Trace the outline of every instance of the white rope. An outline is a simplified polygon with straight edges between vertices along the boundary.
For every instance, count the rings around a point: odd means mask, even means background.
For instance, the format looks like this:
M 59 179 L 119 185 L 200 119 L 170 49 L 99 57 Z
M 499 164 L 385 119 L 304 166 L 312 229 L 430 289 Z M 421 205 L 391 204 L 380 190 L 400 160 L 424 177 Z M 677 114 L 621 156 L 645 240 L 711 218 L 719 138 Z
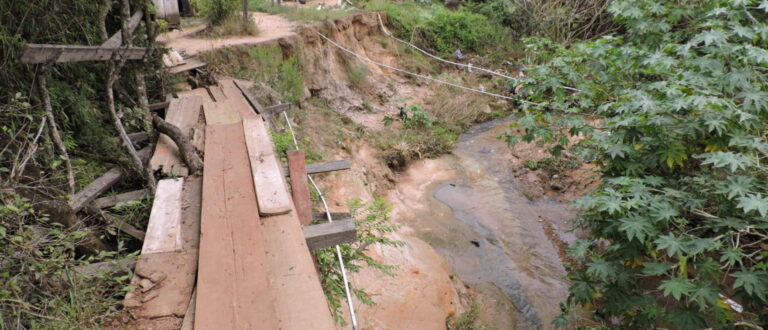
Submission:
M 517 81 L 518 78 L 513 77 L 480 67 L 465 64 L 451 61 L 435 56 L 411 43 L 400 39 L 396 37 L 391 33 L 387 30 L 383 24 L 380 14 L 377 13 L 380 26 L 383 32 L 388 36 L 396 40 L 413 48 L 426 55 L 439 61 L 457 66 L 463 67 L 467 68 L 471 73 L 472 68 L 473 69 L 485 72 L 495 76 L 502 77 L 508 79 Z
M 518 82 L 520 78 L 513 77 L 500 73 L 487 69 L 481 67 L 473 66 L 471 63 L 467 64 L 459 63 L 447 60 L 436 56 L 424 50 L 409 42 L 403 40 L 396 37 L 390 32 L 386 29 L 381 18 L 380 14 L 377 13 L 378 18 L 382 31 L 388 36 L 396 40 L 413 48 L 426 55 L 439 61 L 457 66 L 463 67 L 467 68 L 470 73 L 474 69 L 479 70 L 495 76 L 501 77 Z M 559 86 L 567 90 L 575 91 L 580 92 L 580 90 L 572 87 L 566 86 Z
M 374 64 L 383 67 L 399 72 L 427 80 L 454 87 L 490 96 L 513 101 L 516 99 L 503 95 L 472 88 L 441 80 L 427 76 L 411 72 L 378 62 L 358 54 L 340 45 L 327 37 L 318 31 L 316 31 L 317 34 L 336 47 L 360 59 Z M 536 104 L 536 103 L 521 100 L 521 102 Z
M 336 252 L 340 265 L 345 292 L 346 297 L 349 308 L 352 325 L 353 330 L 357 330 L 357 324 L 356 315 L 351 294 L 345 266 L 340 246 L 336 245 Z M 309 180 L 316 191 L 319 195 L 325 209 L 327 219 L 330 224 L 333 220 L 328 205 L 324 195 L 310 174 L 306 174 Z M 295 148 L 299 151 L 299 146 L 289 118 L 286 111 L 282 112 L 292 137 Z

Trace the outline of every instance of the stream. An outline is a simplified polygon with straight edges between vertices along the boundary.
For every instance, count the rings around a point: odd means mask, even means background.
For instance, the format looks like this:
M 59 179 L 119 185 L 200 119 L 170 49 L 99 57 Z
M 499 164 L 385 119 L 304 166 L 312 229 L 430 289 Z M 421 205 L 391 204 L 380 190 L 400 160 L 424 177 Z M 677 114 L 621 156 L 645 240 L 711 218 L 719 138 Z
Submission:
M 560 313 L 559 303 L 567 297 L 568 287 L 562 262 L 551 236 L 556 234 L 558 240 L 570 243 L 575 240 L 575 236 L 565 231 L 564 221 L 576 215 L 566 204 L 547 199 L 531 201 L 524 195 L 522 187 L 516 182 L 510 166 L 511 151 L 497 136 L 508 127 L 510 119 L 501 119 L 477 125 L 461 135 L 452 154 L 435 159 L 421 161 L 411 165 L 398 182 L 399 199 L 408 201 L 398 211 L 398 216 L 413 230 L 413 234 L 428 243 L 443 257 L 466 286 L 474 291 L 482 320 L 500 329 L 550 329 L 552 319 Z M 549 237 L 544 226 L 550 226 Z

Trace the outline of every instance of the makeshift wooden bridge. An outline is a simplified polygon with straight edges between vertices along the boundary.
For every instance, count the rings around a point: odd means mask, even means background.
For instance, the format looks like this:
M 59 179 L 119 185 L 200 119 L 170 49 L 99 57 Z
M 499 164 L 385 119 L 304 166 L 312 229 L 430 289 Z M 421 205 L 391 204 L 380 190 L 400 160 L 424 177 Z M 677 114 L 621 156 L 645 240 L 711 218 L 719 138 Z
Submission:
M 153 169 L 175 177 L 159 181 L 141 253 L 136 264 L 133 285 L 138 288 L 126 296 L 124 305 L 142 328 L 167 328 L 170 321 L 183 319 L 183 323 L 169 326 L 190 329 L 335 329 L 334 323 L 307 244 L 315 249 L 355 240 L 354 224 L 351 219 L 301 228 L 313 220 L 306 181 L 307 169 L 313 172 L 349 168 L 344 160 L 305 167 L 302 153 L 291 153 L 288 174 L 284 170 L 260 112 L 266 114 L 263 107 L 233 80 L 223 80 L 216 86 L 179 93 L 167 103 L 165 118 L 189 137 L 193 146 L 204 154 L 203 177 L 192 175 L 185 166 L 173 141 L 164 136 L 159 139 L 150 163 Z M 293 197 L 287 187 L 285 176 L 291 177 Z

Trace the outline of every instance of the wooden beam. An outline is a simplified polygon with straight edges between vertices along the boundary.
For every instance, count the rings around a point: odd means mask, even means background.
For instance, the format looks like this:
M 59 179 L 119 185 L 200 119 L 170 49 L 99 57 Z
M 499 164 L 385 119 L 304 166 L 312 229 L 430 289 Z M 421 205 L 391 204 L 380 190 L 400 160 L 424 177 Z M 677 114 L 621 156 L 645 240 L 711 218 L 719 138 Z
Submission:
M 306 174 L 314 174 L 323 173 L 342 170 L 346 170 L 351 168 L 350 162 L 347 160 L 337 160 L 325 162 L 315 163 L 306 165 Z M 290 176 L 290 172 L 287 167 L 284 167 L 284 172 L 286 176 Z
M 109 208 L 114 206 L 120 203 L 125 202 L 140 200 L 146 196 L 150 191 L 147 189 L 141 189 L 116 195 L 112 196 L 99 198 L 94 201 L 91 205 L 99 209 Z
M 104 61 L 111 60 L 114 54 L 116 59 L 137 60 L 143 59 L 149 49 L 142 47 L 113 47 L 91 46 L 67 45 L 33 44 L 26 44 L 19 59 L 19 63 L 28 64 L 33 64 L 54 62 L 58 63 L 90 61 Z
M 259 118 L 245 118 L 242 123 L 252 172 L 252 178 L 258 201 L 259 214 L 263 216 L 270 216 L 284 214 L 291 211 L 291 201 L 287 191 L 282 170 L 274 150 L 274 145 L 265 125 L 260 116 L 256 116 Z
M 248 101 L 259 114 L 264 114 L 265 112 L 265 108 L 259 103 L 257 99 L 247 88 L 237 81 L 235 79 L 234 83 L 241 91 Z
M 352 218 L 351 214 L 347 212 L 331 212 L 331 216 L 334 221 L 342 219 L 348 219 Z M 326 213 L 322 212 L 318 212 L 320 213 L 313 213 L 313 217 L 312 220 L 315 221 L 327 221 L 327 217 Z
M 185 63 L 169 68 L 169 72 L 172 74 L 176 74 L 197 69 L 201 68 L 207 65 L 207 63 L 201 61 L 193 58 L 189 58 Z
M 122 30 L 119 30 L 114 34 L 106 41 L 100 46 L 104 47 L 119 47 L 122 43 Z M 129 22 L 129 27 L 128 29 L 129 33 L 133 33 L 140 23 L 143 17 L 143 10 L 137 10 L 132 16 Z
M 326 248 L 341 244 L 346 244 L 354 242 L 357 240 L 355 224 L 354 220 L 350 219 L 346 219 L 309 226 L 303 228 L 305 239 L 310 250 L 314 250 Z
M 159 180 L 147 227 L 147 231 L 141 253 L 144 254 L 180 251 L 182 246 L 181 229 L 182 194 L 184 182 L 184 178 Z
M 291 104 L 289 103 L 281 103 L 283 104 L 279 104 L 266 107 L 264 110 L 266 113 L 275 114 L 285 111 L 290 110 L 291 108 Z
M 288 160 L 292 195 L 298 218 L 303 227 L 310 224 L 312 220 L 312 205 L 306 171 L 305 155 L 303 150 L 290 150 L 287 152 Z
M 170 102 L 169 101 L 165 101 L 165 102 L 154 103 L 149 105 L 149 110 L 152 111 L 157 111 L 165 109 L 169 106 Z
M 100 195 L 105 192 L 115 184 L 122 178 L 123 174 L 122 170 L 118 167 L 114 167 L 106 172 L 106 173 L 92 182 L 90 184 L 74 195 L 70 204 L 74 212 L 77 212 L 97 198 Z

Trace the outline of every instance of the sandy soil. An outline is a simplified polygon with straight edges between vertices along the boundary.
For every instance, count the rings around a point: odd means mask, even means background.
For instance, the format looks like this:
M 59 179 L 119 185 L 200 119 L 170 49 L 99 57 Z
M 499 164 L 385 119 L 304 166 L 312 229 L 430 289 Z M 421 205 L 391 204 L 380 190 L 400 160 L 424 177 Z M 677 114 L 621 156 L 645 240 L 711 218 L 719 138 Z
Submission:
M 257 12 L 253 12 L 252 16 L 259 29 L 259 34 L 255 36 L 246 36 L 211 39 L 196 38 L 195 35 L 205 29 L 205 25 L 196 26 L 182 30 L 177 30 L 157 36 L 159 41 L 178 52 L 184 52 L 190 56 L 196 55 L 200 53 L 226 47 L 242 45 L 252 45 L 277 40 L 281 38 L 288 38 L 296 35 L 294 31 L 295 27 L 294 23 L 280 16 Z

